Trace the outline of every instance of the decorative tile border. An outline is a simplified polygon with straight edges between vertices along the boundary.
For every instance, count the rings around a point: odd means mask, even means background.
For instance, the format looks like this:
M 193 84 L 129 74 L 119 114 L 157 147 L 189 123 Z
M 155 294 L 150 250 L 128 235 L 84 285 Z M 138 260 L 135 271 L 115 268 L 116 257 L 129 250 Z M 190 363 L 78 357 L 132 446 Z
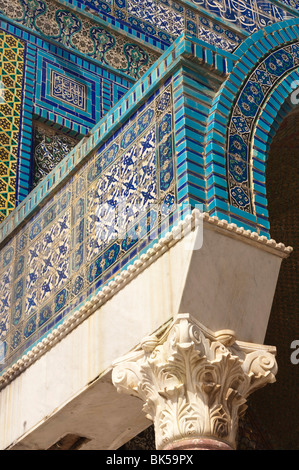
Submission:
M 24 42 L 4 32 L 0 32 L 0 77 L 2 88 L 1 87 L 0 110 L 0 222 L 6 218 L 10 212 L 11 213 L 15 206 L 17 178 L 17 167 L 19 152 L 19 135 L 21 119 L 23 89 L 24 75 L 23 71 L 24 67 L 25 46 Z
M 0 4 L 0 12 L 11 20 L 36 34 L 44 40 L 49 41 L 54 41 L 62 46 L 82 54 L 88 59 L 97 61 L 111 67 L 114 71 L 124 73 L 136 79 L 140 78 L 147 69 L 156 61 L 160 52 L 143 45 L 142 41 L 134 39 L 130 34 L 126 36 L 118 32 L 109 29 L 100 20 L 92 19 L 87 16 L 64 7 L 51 0 L 37 0 L 33 3 L 26 0 L 2 0 Z
M 261 0 L 246 0 L 246 2 L 242 2 L 231 0 L 222 0 L 215 2 L 211 2 L 208 0 L 188 0 L 193 4 L 226 22 L 233 24 L 241 30 L 245 30 L 251 34 L 274 23 L 286 20 L 293 17 L 296 13 L 294 10 L 291 14 L 290 9 L 285 9 L 281 3 L 280 6 L 274 4 L 274 2 Z
M 261 181 L 258 159 L 251 160 L 251 145 L 261 107 L 272 100 L 272 93 L 275 89 L 275 84 L 298 66 L 298 59 L 297 44 L 299 36 L 299 20 L 291 19 L 268 27 L 263 31 L 259 31 L 245 40 L 243 44 L 235 51 L 235 55 L 238 59 L 229 76 L 217 93 L 210 111 L 206 144 L 206 154 L 209 210 L 213 209 L 215 214 L 227 214 L 231 221 L 244 225 L 255 226 L 260 233 L 269 237 L 269 226 L 266 208 L 256 210 L 252 205 L 251 194 L 253 181 L 249 178 L 251 173 L 253 180 L 257 176 Z M 242 175 L 246 175 L 245 180 L 236 184 L 238 172 Z M 281 107 L 281 97 L 274 105 Z M 215 164 L 220 170 L 215 172 Z M 228 171 L 233 179 L 229 180 Z M 252 168 L 256 163 L 258 168 Z
M 94 11 L 105 21 L 112 25 L 121 26 L 124 30 L 128 27 L 145 36 L 160 40 L 168 45 L 185 30 L 196 37 L 216 46 L 228 50 L 233 50 L 233 43 L 237 44 L 241 38 L 271 24 L 298 16 L 298 6 L 294 0 L 255 1 L 251 0 L 243 4 L 239 2 L 230 0 L 221 0 L 213 3 L 207 0 L 158 0 L 154 1 L 144 0 L 105 0 L 101 1 L 91 0 L 87 2 L 79 0 L 65 0 L 60 2 L 71 7 L 85 12 Z M 172 18 L 176 18 L 175 23 Z
M 292 13 L 294 12 L 298 14 L 299 8 L 299 6 L 298 1 L 294 0 L 274 0 L 274 2 L 283 8 L 287 7 Z
M 285 75 L 283 81 L 278 81 L 271 91 L 271 95 L 265 104 L 261 109 L 257 120 L 255 132 L 252 139 L 251 150 L 251 170 L 252 192 L 253 210 L 261 224 L 265 226 L 268 222 L 267 197 L 266 199 L 265 181 L 266 167 L 268 155 L 273 136 L 278 125 L 282 122 L 284 118 L 293 108 L 290 97 L 294 90 L 291 86 L 295 83 L 299 83 L 299 67 Z

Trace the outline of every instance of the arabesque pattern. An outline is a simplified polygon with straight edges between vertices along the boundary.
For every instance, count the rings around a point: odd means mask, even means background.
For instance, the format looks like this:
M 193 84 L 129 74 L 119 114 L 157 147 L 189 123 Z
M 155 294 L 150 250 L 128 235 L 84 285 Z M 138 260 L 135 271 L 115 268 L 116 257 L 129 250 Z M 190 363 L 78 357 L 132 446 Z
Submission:
M 57 41 L 63 46 L 82 53 L 91 59 L 96 59 L 105 64 L 110 66 L 116 70 L 126 73 L 137 79 L 153 64 L 159 55 L 150 50 L 118 33 L 100 25 L 88 17 L 82 17 L 80 14 L 58 5 L 50 0 L 35 0 L 34 2 L 26 0 L 0 0 L 0 12 L 22 25 L 29 27 L 31 31 L 41 34 L 45 39 Z

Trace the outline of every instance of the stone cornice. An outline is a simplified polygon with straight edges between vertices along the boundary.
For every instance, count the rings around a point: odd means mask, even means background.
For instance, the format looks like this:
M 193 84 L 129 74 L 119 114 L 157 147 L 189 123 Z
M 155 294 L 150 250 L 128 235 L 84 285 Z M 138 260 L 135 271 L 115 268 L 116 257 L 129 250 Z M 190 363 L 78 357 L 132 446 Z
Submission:
M 248 243 L 255 247 L 269 252 L 281 258 L 286 258 L 293 252 L 293 247 L 287 247 L 282 243 L 278 243 L 274 240 L 270 240 L 255 233 L 228 223 L 215 217 L 211 217 L 206 213 L 202 213 L 195 209 L 174 227 L 151 248 L 118 275 L 82 306 L 68 317 L 10 367 L 4 371 L 0 378 L 0 389 L 4 388 L 21 373 L 43 355 L 53 347 L 88 317 L 95 312 L 120 290 L 122 289 L 173 246 L 185 237 L 203 222 L 203 229 L 212 230 L 217 230 L 225 236 L 233 237 L 241 242 Z

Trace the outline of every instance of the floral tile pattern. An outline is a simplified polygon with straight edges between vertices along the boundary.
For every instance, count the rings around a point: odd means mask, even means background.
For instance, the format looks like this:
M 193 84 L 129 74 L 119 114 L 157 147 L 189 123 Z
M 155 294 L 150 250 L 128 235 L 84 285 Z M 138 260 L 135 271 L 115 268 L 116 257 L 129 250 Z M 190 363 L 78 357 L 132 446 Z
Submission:
M 41 35 L 44 39 L 57 41 L 63 46 L 74 51 L 78 51 L 91 59 L 97 59 L 102 63 L 110 66 L 116 70 L 126 73 L 136 79 L 140 78 L 143 74 L 157 59 L 159 56 L 150 50 L 143 47 L 136 41 L 128 41 L 126 37 L 101 26 L 87 17 L 83 17 L 78 13 L 76 13 L 50 0 L 35 0 L 34 2 L 26 0 L 0 0 L 0 12 L 22 25 L 28 27 L 32 31 Z
M 298 3 L 293 0 L 286 0 L 279 6 L 270 1 L 258 0 L 251 0 L 244 2 L 233 0 L 221 0 L 217 1 L 203 0 L 190 0 L 188 5 L 184 2 L 169 0 L 94 0 L 82 1 L 76 2 L 86 10 L 86 5 L 92 10 L 97 12 L 104 20 L 110 17 L 128 25 L 145 34 L 151 36 L 169 44 L 185 30 L 196 37 L 225 50 L 232 51 L 242 40 L 242 31 L 252 33 L 270 24 L 296 16 L 296 12 L 299 8 Z M 283 3 L 293 9 L 293 14 L 283 7 Z M 232 27 L 228 27 L 229 23 Z
M 261 0 L 246 0 L 246 2 L 241 2 L 238 0 L 222 0 L 218 1 L 202 0 L 191 0 L 192 3 L 204 9 L 222 19 L 231 23 L 240 28 L 252 33 L 258 30 L 278 21 L 282 21 L 292 16 L 289 12 L 280 7 L 273 2 Z
M 7 360 L 10 362 L 57 324 L 60 320 L 90 295 L 114 277 L 124 265 L 141 253 L 151 237 L 156 238 L 163 219 L 173 210 L 176 199 L 176 183 L 173 141 L 172 84 L 168 83 L 143 106 L 73 177 L 21 230 L 0 252 L 0 340 L 4 346 Z

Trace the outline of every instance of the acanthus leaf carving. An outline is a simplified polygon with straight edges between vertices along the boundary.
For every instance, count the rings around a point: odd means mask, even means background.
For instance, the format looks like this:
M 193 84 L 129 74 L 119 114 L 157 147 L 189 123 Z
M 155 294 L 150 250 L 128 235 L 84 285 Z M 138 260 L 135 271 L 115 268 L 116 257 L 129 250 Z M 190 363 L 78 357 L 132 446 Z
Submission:
M 266 346 L 240 342 L 236 340 L 234 332 L 227 330 L 213 333 L 188 314 L 180 314 L 171 324 L 160 338 L 154 335 L 144 339 L 139 348 L 127 356 L 120 359 L 114 364 L 112 380 L 119 391 L 137 396 L 144 401 L 143 409 L 149 419 L 154 422 L 157 449 L 162 449 L 170 443 L 180 440 L 207 436 L 224 441 L 234 448 L 239 417 L 245 413 L 247 397 L 258 388 L 274 381 L 277 368 L 274 349 Z

